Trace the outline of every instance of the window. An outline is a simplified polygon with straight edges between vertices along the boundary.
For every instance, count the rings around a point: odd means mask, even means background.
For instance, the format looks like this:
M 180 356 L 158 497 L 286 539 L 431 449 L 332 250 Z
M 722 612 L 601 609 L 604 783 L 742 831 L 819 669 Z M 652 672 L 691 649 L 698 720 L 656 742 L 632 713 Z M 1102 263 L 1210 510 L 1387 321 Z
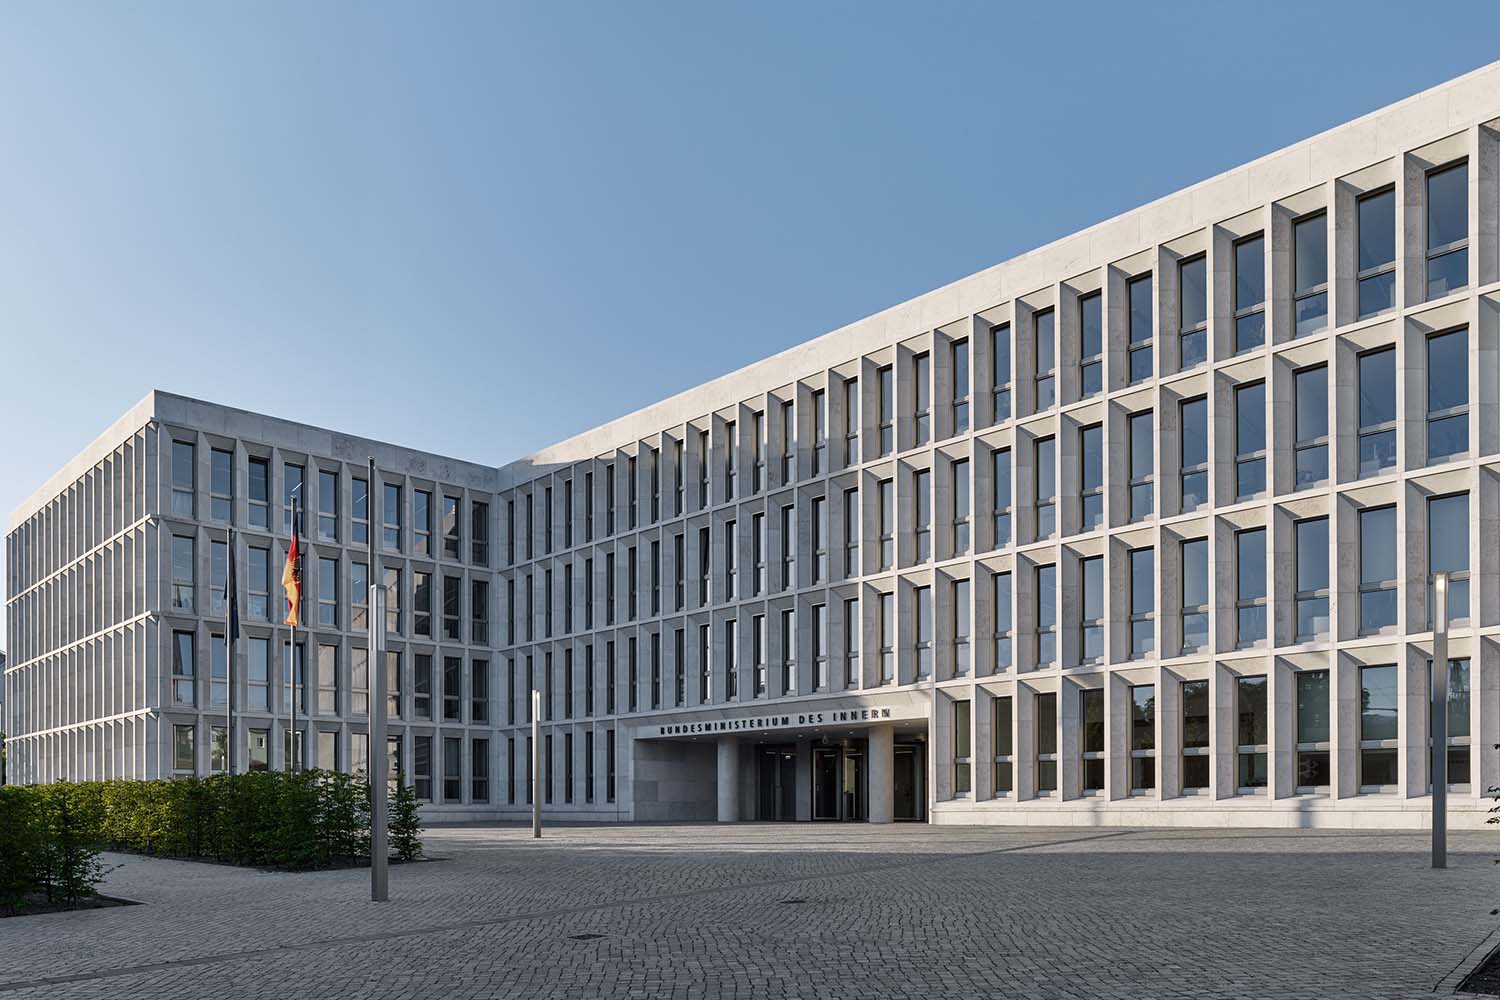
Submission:
M 489 740 L 485 738 L 472 738 L 471 743 L 471 803 L 488 803 L 490 794 L 489 789 Z
M 857 598 L 844 600 L 844 687 L 850 689 L 860 686 L 860 667 L 859 663 L 861 642 L 861 631 L 860 604 Z
M 1013 621 L 1012 602 L 1012 576 L 1010 572 L 992 574 L 992 592 L 994 607 L 994 668 L 997 673 L 1009 670 L 1013 663 L 1012 644 Z
M 765 482 L 764 472 L 765 466 L 765 448 L 766 420 L 764 411 L 758 411 L 752 414 L 752 480 L 751 489 L 752 493 L 757 493 L 762 489 Z
M 972 629 L 971 585 L 969 580 L 957 580 L 952 583 L 954 652 L 953 671 L 956 676 L 965 676 L 969 674 L 972 666 L 971 643 Z
M 398 719 L 402 717 L 402 686 L 401 653 L 396 651 L 386 651 L 387 686 L 387 711 L 388 717 Z
M 269 574 L 270 557 L 268 548 L 251 546 L 247 551 L 248 563 L 246 587 L 248 595 L 247 608 L 249 618 L 261 621 L 270 621 Z
M 662 700 L 662 669 L 661 632 L 652 632 L 650 636 L 650 706 L 653 711 L 661 708 Z M 568 687 L 569 696 L 565 701 L 565 717 L 571 717 L 571 680 L 569 676 Z M 565 651 L 565 662 L 569 668 L 564 675 L 571 675 L 571 649 Z
M 1471 709 L 1470 662 L 1468 658 L 1456 658 L 1448 660 L 1448 677 L 1446 711 L 1446 778 L 1448 787 L 1468 788 L 1472 780 L 1471 753 Z M 1431 763 L 1432 737 L 1429 733 L 1427 786 L 1430 793 L 1432 786 Z M 1432 703 L 1432 662 L 1428 660 L 1428 705 Z
M 1393 346 L 1361 354 L 1358 361 L 1359 431 L 1359 474 L 1361 478 L 1378 474 L 1396 465 L 1396 351 Z
M 1237 757 L 1237 789 L 1240 794 L 1257 794 L 1267 786 L 1267 767 L 1269 740 L 1267 678 L 1263 675 L 1236 677 L 1235 694 Z
M 999 324 L 990 329 L 992 372 L 994 422 L 998 423 L 1009 419 L 1011 415 L 1011 341 L 1009 324 Z
M 1467 623 L 1470 616 L 1469 590 L 1469 499 L 1467 492 L 1428 499 L 1428 628 L 1433 627 L 1435 579 L 1437 573 L 1448 573 L 1448 615 L 1450 623 Z
M 1208 644 L 1209 618 L 1209 592 L 1208 539 L 1184 540 L 1181 544 L 1182 568 L 1182 623 L 1181 652 L 1188 653 L 1205 649 Z
M 880 529 L 879 570 L 883 571 L 891 569 L 894 563 L 895 543 L 894 535 L 895 515 L 894 480 L 886 479 L 878 483 L 878 510 Z
M 471 629 L 470 641 L 476 645 L 488 645 L 488 600 L 489 582 L 484 579 L 473 579 L 471 583 L 471 599 L 470 603 Z
M 895 637 L 895 598 L 893 593 L 881 593 L 879 597 L 879 627 L 880 683 L 885 684 L 894 683 L 896 676 L 894 641 Z
M 786 590 L 794 587 L 795 581 L 796 528 L 795 507 L 789 504 L 781 506 L 780 533 L 781 561 L 781 589 Z
M 828 558 L 827 543 L 828 531 L 826 498 L 819 496 L 812 499 L 811 521 L 813 556 L 811 567 L 812 584 L 821 584 L 827 579 L 828 569 Z
M 173 698 L 178 704 L 191 706 L 196 704 L 195 675 L 195 640 L 194 633 L 190 631 L 173 631 L 172 687 Z
M 430 654 L 418 653 L 413 656 L 413 715 L 415 719 L 428 720 L 432 719 L 432 658 Z
M 650 614 L 655 617 L 661 613 L 661 566 L 660 541 L 652 539 L 650 550 Z M 571 609 L 570 592 L 571 566 L 564 566 L 564 573 L 565 631 L 571 632 Z
M 1360 580 L 1359 589 L 1360 635 L 1376 634 L 1395 629 L 1398 609 L 1396 507 L 1392 505 L 1361 510 L 1359 517 L 1360 545 Z
M 1301 489 L 1325 482 L 1328 478 L 1328 383 L 1326 365 L 1298 371 L 1295 375 L 1295 489 Z
M 1182 713 L 1182 744 L 1181 789 L 1184 795 L 1198 794 L 1209 788 L 1211 767 L 1210 746 L 1210 685 L 1208 680 L 1190 680 L 1181 682 L 1180 689 Z
M 1327 214 L 1319 213 L 1293 222 L 1294 315 L 1296 337 L 1316 332 L 1326 327 L 1328 314 L 1327 235 Z
M 1154 447 L 1153 412 L 1148 410 L 1129 415 L 1128 424 L 1130 521 L 1138 521 L 1151 516 L 1154 506 Z
M 826 604 L 814 605 L 812 618 L 814 665 L 814 689 L 818 691 L 828 691 L 829 685 L 828 617 Z
M 781 693 L 789 695 L 797 693 L 798 687 L 796 670 L 795 625 L 795 612 L 787 608 L 780 613 L 781 685 Z
M 417 797 L 424 801 L 433 801 L 432 776 L 432 736 L 414 736 L 413 740 L 412 765 L 413 779 L 412 784 Z
M 1079 711 L 1081 730 L 1081 758 L 1082 788 L 1084 796 L 1095 796 L 1103 791 L 1105 783 L 1105 751 L 1106 747 L 1104 693 L 1102 688 L 1080 689 Z
M 1181 432 L 1180 445 L 1181 512 L 1187 513 L 1207 503 L 1209 488 L 1208 454 L 1207 403 L 1205 396 L 1180 403 Z
M 930 560 L 932 556 L 931 534 L 932 524 L 932 499 L 930 470 L 919 470 L 914 473 L 914 506 L 915 510 L 914 523 L 916 561 L 920 563 Z
M 1103 437 L 1102 425 L 1097 424 L 1080 429 L 1080 439 L 1080 531 L 1091 531 L 1103 523 L 1104 503 L 1104 482 Z
M 817 477 L 828 470 L 827 457 L 827 398 L 825 390 L 819 389 L 812 392 L 813 439 L 812 474 Z M 678 513 L 681 514 L 680 503 Z
M 318 529 L 320 539 L 327 541 L 338 541 L 338 531 L 339 478 L 336 472 L 320 471 L 318 485 Z
M 432 604 L 433 598 L 430 572 L 414 571 L 413 576 L 414 607 L 413 628 L 414 635 L 431 638 L 433 634 L 432 629 Z M 511 581 L 512 589 L 515 584 Z
M 461 589 L 462 581 L 460 577 L 445 574 L 442 578 L 443 594 L 443 639 L 461 642 Z
M 697 457 L 698 479 L 698 508 L 702 509 L 708 507 L 710 503 L 710 433 L 707 429 L 698 431 Z
M 426 490 L 414 489 L 412 493 L 413 513 L 412 519 L 413 537 L 413 551 L 416 555 L 430 557 L 434 555 L 431 535 L 432 513 L 432 493 Z M 443 497 L 443 528 L 445 536 L 449 530 L 451 517 L 457 500 L 450 497 Z M 448 557 L 456 558 L 456 552 Z
M 766 546 L 767 542 L 765 516 L 763 512 L 757 512 L 752 515 L 751 535 L 753 576 L 751 595 L 756 596 L 762 594 L 767 587 Z
M 1428 173 L 1426 182 L 1427 264 L 1427 299 L 1440 298 L 1468 285 L 1468 163 L 1463 161 Z
M 724 640 L 725 652 L 724 675 L 724 688 L 726 700 L 732 701 L 738 699 L 737 636 L 737 622 L 734 618 L 724 621 Z
M 369 628 L 369 599 L 370 585 L 367 566 L 362 563 L 350 563 L 351 582 L 350 591 L 351 613 L 351 630 L 364 631 Z
M 650 523 L 657 523 L 661 518 L 661 497 L 662 489 L 661 456 L 659 448 L 650 448 L 648 454 L 650 497 Z M 563 503 L 564 547 L 571 546 L 571 480 L 563 484 Z
M 1397 666 L 1393 665 L 1360 667 L 1359 783 L 1361 792 L 1374 792 L 1390 790 L 1398 783 L 1399 719 Z
M 954 700 L 952 718 L 953 729 L 952 734 L 953 756 L 952 769 L 953 791 L 954 797 L 966 797 L 972 792 L 971 730 L 970 715 L 972 703 L 968 700 Z
M 471 562 L 480 566 L 489 566 L 489 503 L 473 500 L 470 505 Z M 568 545 L 572 544 L 571 532 L 572 518 L 570 513 L 565 522 L 567 536 L 565 540 Z M 569 512 L 572 505 L 570 488 L 567 493 Z
M 171 468 L 172 484 L 171 495 L 172 513 L 178 517 L 193 518 L 195 514 L 196 450 L 192 443 L 173 440 L 172 445 L 172 461 Z
M 919 447 L 928 443 L 931 439 L 931 357 L 926 351 L 913 357 L 914 389 L 914 406 L 913 411 L 915 444 Z
M 173 725 L 173 767 L 175 771 L 183 773 L 192 773 L 196 766 L 196 754 L 195 727 L 191 725 Z
M 1265 529 L 1259 528 L 1236 532 L 1236 566 L 1237 580 L 1236 603 L 1238 647 L 1243 648 L 1264 643 L 1266 636 L 1266 584 Z
M 1206 257 L 1200 255 L 1179 263 L 1179 370 L 1186 370 L 1203 363 L 1207 358 L 1207 286 Z
M 320 557 L 318 561 L 319 570 L 318 583 L 318 624 L 323 627 L 338 628 L 338 560 L 324 557 Z
M 383 570 L 383 578 L 386 606 L 386 629 L 389 633 L 399 635 L 401 631 L 401 569 L 386 566 Z
M 992 702 L 993 721 L 992 728 L 994 748 L 994 793 L 998 797 L 1010 794 L 1014 788 L 1014 726 L 1012 700 L 1011 696 L 995 697 Z
M 857 464 L 859 460 L 858 443 L 860 419 L 859 385 L 857 377 L 843 381 L 844 395 L 844 465 L 848 467 Z
M 248 509 L 248 522 L 250 527 L 265 530 L 269 529 L 269 487 L 270 479 L 269 464 L 266 459 L 251 457 L 248 461 L 248 493 L 247 497 Z M 360 488 L 362 480 L 354 480 L 353 502 L 354 506 L 354 519 L 359 520 L 363 493 Z M 356 525 L 354 542 L 367 542 L 367 538 L 359 538 L 359 529 Z
M 627 639 L 627 711 L 634 712 L 638 710 L 640 685 L 638 655 L 638 644 L 636 636 L 632 636 Z
M 362 646 L 350 646 L 351 712 L 356 715 L 369 715 L 370 699 L 370 678 L 368 660 L 368 650 Z
M 1082 297 L 1078 300 L 1079 316 L 1080 398 L 1087 398 L 1097 394 L 1103 389 L 1103 343 L 1102 296 L 1098 292 Z
M 1395 307 L 1396 256 L 1395 205 L 1394 189 L 1388 189 L 1360 197 L 1357 203 L 1358 280 L 1358 318 L 1362 319 Z
M 960 435 L 966 433 L 970 426 L 969 406 L 970 382 L 969 343 L 967 339 L 961 339 L 952 344 L 951 364 L 953 383 L 953 400 L 952 404 L 953 432 Z
M 629 621 L 634 621 L 638 613 L 638 589 L 639 575 L 637 546 L 632 545 L 627 548 L 627 616 Z M 546 591 L 546 635 L 550 637 L 552 633 L 551 602 L 552 595 L 551 570 L 548 569 Z
M 401 487 L 391 484 L 385 484 L 383 490 L 383 547 L 390 551 L 400 551 L 401 529 Z
M 1155 648 L 1155 550 L 1151 548 L 1140 548 L 1129 551 L 1130 580 L 1130 630 L 1132 658 L 1144 657 Z
M 1326 639 L 1329 633 L 1329 533 L 1327 517 L 1320 517 L 1295 522 L 1296 569 L 1296 637 L 1298 641 Z
M 699 528 L 699 593 L 698 602 L 700 607 L 707 606 L 710 600 L 711 557 L 711 539 L 710 530 L 707 526 Z
M 1041 412 L 1051 408 L 1056 402 L 1055 387 L 1056 345 L 1054 312 L 1050 309 L 1033 314 L 1033 330 L 1035 349 L 1035 401 L 1034 412 Z
M 1057 724 L 1057 696 L 1054 692 L 1034 695 L 1034 722 L 1036 793 L 1039 797 L 1048 797 L 1057 791 L 1058 783 L 1057 745 L 1058 741 Z
M 247 645 L 247 687 L 248 709 L 257 712 L 269 711 L 271 707 L 270 686 L 271 662 L 269 641 L 265 638 L 251 637 Z
M 952 467 L 953 480 L 952 485 L 952 519 L 953 531 L 952 554 L 956 556 L 968 554 L 970 548 L 971 532 L 971 515 L 972 503 L 970 489 L 970 466 L 967 458 L 953 462 Z
M 228 561 L 228 546 L 226 542 L 215 540 L 210 540 L 210 616 L 223 617 L 226 610 L 227 573 Z
M 1001 548 L 1007 546 L 1011 540 L 1012 518 L 1011 514 L 1012 494 L 1011 452 L 1009 448 L 992 451 L 993 485 L 993 518 L 994 548 Z
M 1152 345 L 1154 330 L 1152 275 L 1147 274 L 1130 280 L 1127 285 L 1128 305 L 1128 358 L 1129 384 L 1135 384 L 1150 378 L 1154 369 Z
M 1156 739 L 1155 732 L 1156 710 L 1154 685 L 1138 685 L 1129 687 L 1130 703 L 1130 724 L 1129 728 L 1130 752 L 1129 790 L 1131 795 L 1143 795 L 1156 787 L 1155 775 Z
M 708 704 L 711 699 L 711 679 L 712 675 L 711 644 L 711 629 L 707 624 L 699 626 L 699 703 Z
M 248 770 L 253 771 L 266 771 L 269 766 L 269 731 L 265 729 L 250 729 L 248 743 Z
M 685 607 L 685 566 L 686 562 L 685 535 L 680 532 L 673 536 L 674 609 L 680 613 Z M 585 608 L 585 628 L 592 629 L 592 617 L 587 602 Z M 588 580 L 592 572 L 592 559 L 587 559 L 585 572 L 586 590 L 588 590 Z
M 1296 790 L 1301 793 L 1328 791 L 1331 777 L 1330 757 L 1329 674 L 1327 670 L 1302 671 L 1296 674 Z
M 1057 639 L 1056 632 L 1057 616 L 1056 565 L 1040 565 L 1035 568 L 1037 649 L 1036 668 L 1041 669 L 1055 666 L 1057 659 Z
M 171 544 L 172 562 L 172 609 L 190 613 L 194 611 L 195 572 L 195 542 L 192 537 L 173 535 Z
M 1052 537 L 1056 532 L 1055 498 L 1056 492 L 1055 437 L 1037 438 L 1034 444 L 1035 505 L 1036 541 Z
M 861 574 L 859 546 L 861 530 L 861 516 L 858 488 L 844 490 L 843 498 L 844 510 L 844 578 L 851 579 Z
M 228 744 L 227 729 L 222 726 L 209 726 L 210 737 L 209 758 L 210 772 L 221 773 L 226 770 L 228 757 Z M 337 770 L 336 745 L 329 748 L 327 753 L 322 759 L 328 762 L 325 766 L 327 770 Z M 333 737 L 337 734 L 325 734 Z
M 1258 234 L 1234 244 L 1235 287 L 1234 296 L 1235 337 L 1235 354 L 1262 346 L 1265 338 L 1264 300 L 1265 294 L 1264 238 Z
M 1244 500 L 1265 494 L 1266 486 L 1265 383 L 1256 382 L 1235 388 L 1236 426 L 1236 500 Z
M 339 714 L 339 695 L 340 681 L 338 665 L 338 645 L 320 644 L 317 649 L 318 691 L 318 710 L 320 714 L 332 716 Z
M 736 494 L 737 463 L 736 458 L 736 421 L 726 421 L 724 433 L 724 464 L 725 500 L 733 499 Z
M 878 369 L 878 401 L 880 457 L 888 456 L 894 450 L 894 377 L 893 368 L 888 365 Z
M 211 449 L 210 516 L 213 520 L 228 522 L 233 520 L 233 452 L 224 450 Z
M 1104 652 L 1104 601 L 1103 556 L 1094 556 L 1080 560 L 1079 566 L 1081 582 L 1082 598 L 1080 613 L 1080 646 L 1079 663 L 1086 664 L 1102 662 Z
M 791 484 L 796 478 L 795 468 L 797 451 L 795 433 L 796 428 L 795 415 L 795 405 L 791 399 L 781 403 L 781 476 L 780 481 L 782 485 Z
M 1433 464 L 1463 455 L 1468 451 L 1468 338 L 1466 328 L 1430 336 L 1427 341 L 1427 463 Z
M 931 587 L 923 586 L 914 588 L 915 622 L 915 639 L 914 648 L 917 680 L 923 680 L 932 677 L 933 653 L 933 599 Z
M 736 592 L 736 572 L 737 549 L 736 522 L 733 518 L 725 522 L 724 531 L 725 564 L 724 579 L 726 600 L 734 600 Z

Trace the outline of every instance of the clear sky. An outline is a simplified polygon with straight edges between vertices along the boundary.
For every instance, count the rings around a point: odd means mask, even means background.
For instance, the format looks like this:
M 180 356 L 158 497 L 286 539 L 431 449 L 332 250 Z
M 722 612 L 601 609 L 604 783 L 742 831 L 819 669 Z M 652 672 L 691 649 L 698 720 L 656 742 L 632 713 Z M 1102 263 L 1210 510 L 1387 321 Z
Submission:
M 974 4 L 601 2 L 594 4 L 169 3 L 8 5 L 0 19 L 0 431 L 0 519 L 154 386 L 486 463 L 502 463 L 1499 58 L 1500 3 L 1332 3 Z

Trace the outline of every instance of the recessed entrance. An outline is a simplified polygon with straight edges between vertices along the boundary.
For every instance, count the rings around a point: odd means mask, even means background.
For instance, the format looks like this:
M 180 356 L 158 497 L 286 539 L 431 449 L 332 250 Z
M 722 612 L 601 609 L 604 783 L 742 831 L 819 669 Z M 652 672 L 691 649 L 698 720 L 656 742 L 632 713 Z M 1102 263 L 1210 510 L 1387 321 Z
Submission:
M 926 798 L 924 786 L 925 770 L 923 748 L 921 744 L 898 744 L 893 746 L 893 768 L 892 781 L 893 803 L 893 818 L 897 821 L 920 821 L 924 819 Z
M 821 821 L 858 821 L 867 819 L 865 754 L 863 741 L 852 741 L 846 746 L 813 747 L 813 819 Z
M 796 810 L 796 750 L 794 745 L 763 747 L 758 755 L 757 766 L 757 819 L 764 821 L 788 821 L 797 819 Z

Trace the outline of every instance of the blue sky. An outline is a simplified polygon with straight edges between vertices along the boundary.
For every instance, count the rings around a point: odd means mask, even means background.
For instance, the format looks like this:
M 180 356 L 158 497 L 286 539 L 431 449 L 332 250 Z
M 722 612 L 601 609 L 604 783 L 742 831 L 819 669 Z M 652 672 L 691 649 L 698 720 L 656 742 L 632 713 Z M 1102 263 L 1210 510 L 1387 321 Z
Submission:
M 329 4 L 36 4 L 8 7 L 0 24 L 0 380 L 10 418 L 0 423 L 0 518 L 153 386 L 496 465 L 1499 58 L 1500 4 L 1067 4 L 1061 5 L 823 3 Z

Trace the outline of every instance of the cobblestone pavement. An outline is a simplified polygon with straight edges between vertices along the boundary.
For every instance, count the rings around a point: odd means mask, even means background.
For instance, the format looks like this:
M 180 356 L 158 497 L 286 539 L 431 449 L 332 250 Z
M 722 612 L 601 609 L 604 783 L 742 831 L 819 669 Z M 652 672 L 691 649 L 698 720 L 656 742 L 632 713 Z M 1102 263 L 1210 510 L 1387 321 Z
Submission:
M 114 855 L 106 891 L 149 905 L 0 920 L 0 998 L 318 998 L 322 997 L 935 998 L 1413 998 L 1444 994 L 1500 940 L 1500 867 L 1500 837 L 1487 833 L 1453 833 L 1450 869 L 1430 870 L 1425 835 L 1302 831 L 1021 830 L 915 826 L 705 825 L 565 828 L 533 843 L 528 828 L 463 826 L 428 831 L 427 848 L 439 860 L 391 869 L 391 902 L 370 904 L 366 870 L 292 875 Z

